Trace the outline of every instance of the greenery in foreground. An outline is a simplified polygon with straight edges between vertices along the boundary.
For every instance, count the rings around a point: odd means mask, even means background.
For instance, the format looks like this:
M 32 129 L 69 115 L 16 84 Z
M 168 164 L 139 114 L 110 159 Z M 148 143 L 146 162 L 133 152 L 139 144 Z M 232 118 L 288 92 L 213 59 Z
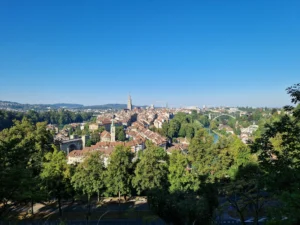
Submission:
M 61 204 L 61 199 L 71 199 L 78 195 L 86 196 L 87 202 L 94 196 L 121 196 L 125 199 L 129 196 L 136 195 L 147 196 L 150 209 L 167 223 L 180 224 L 211 224 L 216 218 L 216 212 L 227 210 L 229 206 L 239 217 L 243 225 L 249 212 L 254 216 L 254 224 L 258 224 L 259 216 L 263 213 L 267 215 L 269 224 L 300 224 L 300 186 L 300 151 L 300 83 L 287 89 L 296 107 L 288 106 L 284 108 L 288 113 L 272 118 L 260 131 L 253 144 L 247 146 L 234 136 L 220 138 L 218 142 L 214 143 L 212 137 L 203 129 L 198 129 L 192 139 L 187 153 L 176 151 L 169 155 L 162 149 L 154 146 L 149 143 L 138 159 L 132 160 L 134 156 L 128 148 L 118 146 L 110 157 L 109 165 L 105 168 L 102 154 L 94 153 L 86 158 L 84 162 L 76 166 L 67 165 L 64 153 L 56 150 L 52 144 L 52 136 L 46 129 L 46 123 L 33 123 L 26 119 L 16 121 L 13 127 L 0 131 L 0 216 L 5 218 L 12 206 L 22 203 L 33 203 L 53 198 L 57 198 L 60 215 L 62 215 Z

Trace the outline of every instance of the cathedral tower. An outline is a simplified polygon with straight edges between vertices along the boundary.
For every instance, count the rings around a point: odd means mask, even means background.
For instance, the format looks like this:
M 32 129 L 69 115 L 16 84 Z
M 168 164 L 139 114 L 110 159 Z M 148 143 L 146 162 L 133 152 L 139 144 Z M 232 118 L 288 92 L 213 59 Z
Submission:
M 132 110 L 132 100 L 130 95 L 129 94 L 128 99 L 127 108 L 128 110 Z

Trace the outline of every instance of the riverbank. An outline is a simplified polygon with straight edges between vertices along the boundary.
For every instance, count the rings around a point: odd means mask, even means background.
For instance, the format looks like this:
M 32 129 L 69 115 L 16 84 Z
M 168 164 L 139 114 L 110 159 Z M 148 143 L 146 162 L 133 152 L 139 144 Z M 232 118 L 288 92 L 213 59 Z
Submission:
M 224 137 L 224 135 L 219 133 L 220 132 L 214 131 L 216 130 L 211 130 L 212 132 L 221 137 Z
M 220 135 L 221 138 L 223 135 L 218 133 L 213 130 L 212 130 L 208 127 L 204 127 L 209 133 L 209 134 L 213 135 L 214 139 L 214 143 L 216 143 L 218 140 Z

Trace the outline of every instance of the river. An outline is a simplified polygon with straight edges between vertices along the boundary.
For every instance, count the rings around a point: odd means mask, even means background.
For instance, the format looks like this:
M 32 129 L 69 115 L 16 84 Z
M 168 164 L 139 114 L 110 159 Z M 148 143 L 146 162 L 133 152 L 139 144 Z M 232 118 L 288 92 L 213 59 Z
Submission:
M 210 128 L 209 127 L 205 127 L 205 130 L 206 128 L 210 135 L 213 135 L 214 139 L 214 143 L 216 143 L 218 141 L 219 137 L 216 133 L 212 132 Z

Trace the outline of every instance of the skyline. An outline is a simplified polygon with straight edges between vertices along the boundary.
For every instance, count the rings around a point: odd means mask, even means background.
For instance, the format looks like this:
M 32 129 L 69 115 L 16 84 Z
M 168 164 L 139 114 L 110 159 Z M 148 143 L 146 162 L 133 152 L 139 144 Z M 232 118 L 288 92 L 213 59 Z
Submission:
M 300 61 L 300 17 L 297 12 L 300 7 L 300 1 L 246 1 L 242 2 L 235 0 L 225 2 L 219 1 L 160 1 L 156 0 L 142 1 L 105 1 L 73 2 L 63 5 L 58 1 L 40 2 L 4 1 L 0 2 L 0 75 L 1 81 L 0 100 L 34 104 L 75 103 L 86 105 L 95 105 L 115 103 L 126 104 L 129 91 L 133 100 L 133 105 L 148 105 L 153 104 L 159 106 L 164 102 L 171 106 L 226 106 L 281 107 L 291 102 L 285 91 L 287 87 L 299 82 Z
M 142 104 L 144 105 L 134 104 L 131 106 L 136 107 L 142 107 L 149 106 L 149 107 L 153 105 L 154 107 L 163 108 L 167 107 L 168 108 L 185 108 L 192 107 L 205 108 L 203 107 L 210 108 L 229 107 L 237 107 L 237 108 L 241 107 L 260 108 L 265 108 L 263 107 L 270 108 L 282 108 L 284 105 L 282 106 L 263 106 L 243 105 L 210 105 L 212 104 L 204 105 L 185 105 L 183 104 L 178 106 L 172 105 L 171 105 L 167 102 L 162 101 L 158 101 L 157 104 L 152 104 L 154 103 L 148 104 Z M 124 105 L 125 109 L 128 104 L 129 103 L 119 102 L 112 103 L 94 104 L 90 104 L 86 105 L 81 103 L 71 102 L 66 102 L 42 103 L 31 103 L 14 101 L 4 100 L 0 99 L 0 101 L 21 104 L 27 105 L 25 104 L 34 105 L 49 105 L 68 104 L 76 104 L 81 105 L 85 107 L 87 107 L 91 106 L 91 107 L 99 105 L 99 106 L 110 105 Z M 286 105 L 291 105 L 291 103 L 287 103 Z

